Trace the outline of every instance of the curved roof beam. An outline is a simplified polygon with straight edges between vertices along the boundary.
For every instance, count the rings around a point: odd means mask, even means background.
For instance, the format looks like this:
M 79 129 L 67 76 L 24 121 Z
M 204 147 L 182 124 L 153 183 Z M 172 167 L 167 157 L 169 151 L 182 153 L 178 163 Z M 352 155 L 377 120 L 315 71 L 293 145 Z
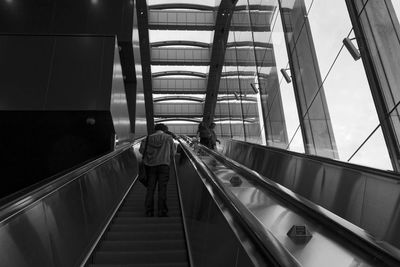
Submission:
M 249 5 L 249 10 L 252 11 L 273 11 L 277 8 L 276 7 L 275 5 L 260 5 L 252 4 L 254 5 Z M 243 11 L 247 10 L 247 5 L 240 5 L 235 7 L 235 11 Z
M 273 49 L 273 44 L 269 43 L 259 42 L 246 41 L 243 41 L 239 42 L 231 42 L 227 43 L 227 48 L 234 47 L 241 47 L 248 46 L 253 47 L 253 44 L 256 47 L 269 48 Z
M 158 97 L 153 99 L 154 102 L 160 102 L 174 100 L 185 100 L 190 101 L 197 102 L 201 103 L 205 101 L 204 100 L 203 98 L 188 96 L 164 96 L 162 97 Z
M 228 72 L 223 72 L 221 73 L 221 77 L 238 76 L 250 76 L 254 77 L 255 73 L 251 71 L 230 71 Z M 261 73 L 259 73 L 259 77 L 264 78 L 269 78 L 269 75 Z
M 200 118 L 197 119 L 193 118 L 192 118 L 174 117 L 176 118 L 172 117 L 170 117 L 172 118 L 168 118 L 156 119 L 157 124 L 158 123 L 162 122 L 175 121 L 182 121 L 189 122 L 200 123 L 202 119 Z
M 194 41 L 171 40 L 167 41 L 154 42 L 149 45 L 152 47 L 157 47 L 176 46 L 189 46 L 205 48 L 210 48 L 212 44 L 202 42 Z M 244 47 L 248 46 L 253 47 L 253 46 L 257 47 L 268 48 L 273 48 L 273 44 L 269 43 L 259 42 L 246 41 L 243 41 L 239 42 L 231 42 L 227 43 L 227 48 L 234 47 Z
M 202 103 L 204 102 L 204 98 L 189 96 L 180 96 L 176 95 L 178 96 L 169 96 L 157 97 L 153 98 L 153 103 L 160 102 L 175 100 L 182 100 L 191 101 L 195 102 Z M 237 100 L 237 98 L 233 95 L 228 96 L 218 97 L 217 101 L 220 101 Z M 257 100 L 251 97 L 243 96 L 241 96 L 240 99 L 244 101 L 255 102 L 257 102 Z
M 171 3 L 169 4 L 161 4 L 151 5 L 150 4 L 149 9 L 157 10 L 174 9 L 191 9 L 205 11 L 217 11 L 219 6 L 215 7 L 200 4 L 178 3 Z M 250 5 L 249 8 L 250 10 L 267 11 L 274 11 L 276 7 L 273 5 Z M 247 5 L 242 5 L 235 7 L 234 11 L 243 11 L 247 10 Z
M 157 120 L 164 119 L 176 118 L 193 119 L 197 119 L 201 120 L 202 118 L 201 113 L 195 114 L 182 114 L 170 113 L 168 114 L 164 112 L 163 113 L 159 113 L 154 115 L 154 116 Z
M 258 121 L 257 120 L 253 118 L 248 119 L 244 119 L 244 120 L 240 117 L 235 118 L 231 117 L 232 118 L 227 117 L 225 118 L 215 118 L 214 121 L 215 122 L 233 121 L 241 122 L 242 121 L 250 123 L 254 123 Z
M 174 46 L 191 46 L 205 48 L 209 48 L 211 45 L 207 43 L 202 42 L 192 41 L 170 40 L 172 41 L 166 41 L 156 42 L 150 43 L 151 47 L 157 47 Z
M 152 74 L 153 79 L 155 77 L 172 76 L 182 76 L 180 75 L 187 76 L 191 76 L 203 78 L 206 78 L 207 76 L 205 73 L 188 71 L 164 71 L 160 72 L 156 72 Z
M 199 123 L 203 120 L 199 117 L 200 118 L 194 118 L 176 117 L 172 117 L 168 118 L 163 118 L 155 119 L 155 122 L 158 123 L 173 121 L 179 121 L 190 122 Z M 234 121 L 241 122 L 242 120 L 242 118 L 241 117 L 235 118 L 231 118 L 227 117 L 225 118 L 215 118 L 214 122 Z M 258 121 L 255 119 L 244 119 L 244 121 L 250 123 L 254 123 Z
M 170 3 L 168 4 L 161 4 L 151 5 L 150 4 L 149 9 L 163 10 L 168 9 L 191 9 L 205 11 L 212 11 L 216 10 L 216 8 L 211 6 L 197 4 L 183 3 Z
M 233 95 L 229 96 L 218 97 L 217 101 L 219 102 L 222 101 L 235 100 L 239 100 Z M 252 102 L 257 102 L 257 100 L 251 97 L 248 97 L 242 96 L 238 98 L 242 99 L 240 100 Z

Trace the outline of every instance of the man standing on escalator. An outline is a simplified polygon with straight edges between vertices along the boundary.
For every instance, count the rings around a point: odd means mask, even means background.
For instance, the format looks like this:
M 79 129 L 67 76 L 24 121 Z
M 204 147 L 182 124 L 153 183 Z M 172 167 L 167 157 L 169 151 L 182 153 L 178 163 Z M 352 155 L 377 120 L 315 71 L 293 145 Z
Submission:
M 148 136 L 148 143 L 146 152 L 143 161 L 145 165 L 148 181 L 146 197 L 145 202 L 146 216 L 150 217 L 154 217 L 154 193 L 158 182 L 158 217 L 168 217 L 168 209 L 166 201 L 166 196 L 167 186 L 169 179 L 170 165 L 172 157 L 175 155 L 176 150 L 172 136 L 166 133 L 168 131 L 168 127 L 163 124 L 155 124 L 155 133 Z M 142 141 L 139 152 L 143 154 L 146 143 L 146 138 Z

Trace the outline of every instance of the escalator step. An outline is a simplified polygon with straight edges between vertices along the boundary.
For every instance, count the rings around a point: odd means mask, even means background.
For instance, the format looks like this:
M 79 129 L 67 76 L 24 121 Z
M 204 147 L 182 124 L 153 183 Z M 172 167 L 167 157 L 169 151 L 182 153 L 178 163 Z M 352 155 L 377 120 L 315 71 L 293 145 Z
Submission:
M 123 205 L 120 210 L 125 209 L 144 209 L 144 204 L 142 203 L 128 203 L 130 204 Z M 167 205 L 169 209 L 179 209 L 179 207 L 180 207 L 178 202 L 168 202 Z M 158 206 L 156 205 L 155 205 L 156 207 Z
M 167 241 L 106 241 L 102 242 L 99 248 L 99 251 L 129 251 L 138 250 L 136 251 L 145 250 L 181 250 L 185 249 L 185 242 L 182 240 L 169 240 Z
M 132 218 L 128 217 L 118 217 L 120 218 L 115 218 L 112 223 L 119 224 L 129 224 L 148 223 L 173 223 L 171 224 L 177 223 L 181 223 L 181 217 L 136 217 Z
M 141 224 L 116 224 L 114 223 L 109 229 L 110 232 L 122 232 L 151 231 L 157 232 L 164 231 L 177 231 L 182 230 L 182 224 L 178 223 L 173 224 L 169 223 L 164 224 L 160 223 L 156 223 L 150 224 L 151 223 Z
M 144 202 L 146 194 L 146 188 L 140 185 L 133 187 L 117 212 L 104 236 L 95 251 L 92 255 L 90 267 L 115 267 L 119 266 L 132 267 L 189 267 L 181 215 L 180 202 L 176 188 L 176 180 L 171 178 L 167 192 L 168 217 L 145 217 L 145 211 Z M 154 198 L 155 210 L 154 214 L 157 215 L 158 198 L 156 189 Z
M 162 251 L 153 251 L 125 252 L 96 252 L 94 256 L 94 261 L 98 264 L 126 264 L 133 263 L 137 264 L 142 263 L 183 263 L 187 262 L 186 254 L 186 250 Z
M 122 264 L 124 265 L 116 264 L 90 264 L 89 267 L 122 267 L 120 266 L 127 267 L 189 267 L 188 263 L 174 262 L 170 263 L 163 263 L 145 264 L 144 263 L 138 264 Z
M 144 216 L 144 212 L 142 211 L 122 211 L 117 213 L 117 218 L 130 217 L 142 217 Z M 173 210 L 168 212 L 168 216 L 172 217 L 176 217 L 181 215 L 179 211 L 173 211 Z M 154 212 L 154 214 L 157 214 L 157 212 Z
M 105 240 L 109 240 L 113 241 L 117 240 L 124 241 L 145 240 L 152 240 L 150 241 L 159 240 L 171 240 L 169 239 L 177 240 L 182 239 L 182 241 L 184 237 L 182 231 L 170 231 L 164 232 L 166 231 L 162 232 L 137 232 L 139 233 L 133 232 L 126 232 L 128 233 L 122 232 L 108 232 L 105 237 Z

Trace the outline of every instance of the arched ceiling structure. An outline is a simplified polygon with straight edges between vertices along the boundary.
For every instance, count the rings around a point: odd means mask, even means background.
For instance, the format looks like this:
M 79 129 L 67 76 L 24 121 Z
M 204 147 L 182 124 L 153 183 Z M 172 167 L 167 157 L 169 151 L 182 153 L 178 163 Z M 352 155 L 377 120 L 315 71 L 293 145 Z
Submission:
M 138 0 L 138 24 L 142 23 L 148 34 L 140 35 L 142 58 L 148 58 L 149 65 L 143 64 L 144 72 L 145 93 L 146 111 L 147 121 L 170 123 L 180 121 L 177 125 L 193 131 L 198 128 L 185 127 L 185 121 L 192 125 L 203 120 L 225 122 L 229 120 L 236 121 L 242 119 L 238 111 L 231 114 L 219 110 L 220 117 L 214 119 L 215 104 L 229 102 L 239 110 L 241 106 L 236 96 L 236 87 L 227 91 L 229 95 L 218 97 L 219 82 L 222 77 L 239 77 L 243 76 L 243 80 L 253 80 L 254 73 L 243 71 L 222 71 L 222 65 L 234 68 L 238 65 L 254 68 L 254 62 L 250 61 L 245 57 L 239 59 L 234 51 L 245 52 L 259 49 L 268 58 L 272 49 L 272 44 L 263 42 L 233 41 L 228 39 L 229 31 L 265 31 L 269 29 L 270 17 L 275 7 L 268 5 L 248 5 L 242 1 L 236 6 L 237 0 L 205 0 L 201 2 L 194 0 Z M 248 105 L 256 105 L 255 98 L 248 95 L 255 93 L 250 89 L 242 89 L 241 99 Z M 252 16 L 256 22 L 250 30 L 248 25 L 241 22 L 241 16 L 248 15 L 249 9 L 253 11 Z M 271 62 L 263 61 L 258 62 L 266 68 L 270 68 Z M 177 133 L 193 134 L 193 133 L 181 131 Z M 146 36 L 148 40 L 142 40 L 142 36 Z M 152 107 L 148 107 L 147 102 L 151 102 Z

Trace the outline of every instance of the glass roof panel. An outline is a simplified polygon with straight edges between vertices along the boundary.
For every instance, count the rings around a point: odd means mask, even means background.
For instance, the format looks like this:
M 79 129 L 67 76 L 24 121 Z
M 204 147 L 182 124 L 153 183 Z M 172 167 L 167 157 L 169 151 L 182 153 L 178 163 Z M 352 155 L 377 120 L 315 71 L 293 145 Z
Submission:
M 149 30 L 149 37 L 150 43 L 156 42 L 167 41 L 177 41 L 175 40 L 184 41 L 191 41 L 207 43 L 211 43 L 213 38 L 214 32 L 215 31 L 194 31 L 184 30 L 186 31 L 180 30 Z
M 196 0 L 147 0 L 147 5 L 151 5 L 168 4 L 191 4 L 199 4 L 207 6 L 216 7 L 220 5 L 221 0 L 204 0 L 200 1 Z
M 210 66 L 192 66 L 184 65 L 186 66 L 180 65 L 167 65 L 163 66 L 159 65 L 151 65 L 151 69 L 154 74 L 154 72 L 173 71 L 187 71 L 204 73 L 204 74 L 208 73 L 209 67 Z

